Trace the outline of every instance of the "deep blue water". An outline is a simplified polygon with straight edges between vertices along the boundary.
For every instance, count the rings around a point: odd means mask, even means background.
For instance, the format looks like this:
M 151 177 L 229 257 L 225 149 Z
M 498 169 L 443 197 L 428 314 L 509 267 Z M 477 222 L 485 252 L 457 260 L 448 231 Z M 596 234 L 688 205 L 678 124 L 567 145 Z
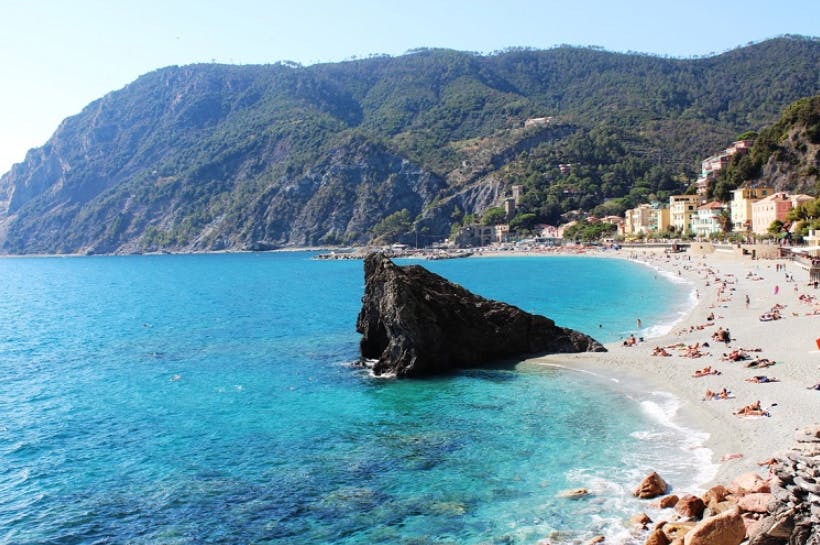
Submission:
M 358 356 L 355 323 L 364 284 L 360 261 L 319 262 L 304 253 L 267 254 L 0 259 L 0 544 L 160 543 L 351 544 L 377 543 L 424 544 L 534 543 L 557 531 L 581 537 L 597 533 L 618 534 L 618 521 L 636 509 L 625 490 L 650 468 L 691 480 L 693 471 L 662 443 L 689 433 L 662 422 L 675 400 L 658 394 L 618 391 L 602 379 L 559 369 L 477 370 L 424 381 L 380 380 L 349 364 Z M 647 326 L 669 323 L 686 301 L 688 289 L 656 275 L 651 269 L 619 260 L 550 257 L 469 259 L 425 263 L 429 268 L 485 296 L 505 300 L 611 342 L 634 330 L 636 316 Z M 593 490 L 591 498 L 575 501 L 555 497 L 562 490 L 581 486 Z

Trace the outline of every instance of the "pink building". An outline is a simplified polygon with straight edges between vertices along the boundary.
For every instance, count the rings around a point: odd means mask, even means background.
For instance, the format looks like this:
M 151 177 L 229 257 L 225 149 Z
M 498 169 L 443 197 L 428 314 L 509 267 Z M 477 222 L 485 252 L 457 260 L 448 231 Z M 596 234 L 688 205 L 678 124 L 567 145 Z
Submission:
M 783 192 L 778 192 L 752 203 L 751 210 L 752 231 L 756 234 L 766 234 L 770 226 L 775 220 L 779 220 L 785 223 L 788 212 L 806 202 L 813 200 L 813 198 L 807 195 L 790 195 Z

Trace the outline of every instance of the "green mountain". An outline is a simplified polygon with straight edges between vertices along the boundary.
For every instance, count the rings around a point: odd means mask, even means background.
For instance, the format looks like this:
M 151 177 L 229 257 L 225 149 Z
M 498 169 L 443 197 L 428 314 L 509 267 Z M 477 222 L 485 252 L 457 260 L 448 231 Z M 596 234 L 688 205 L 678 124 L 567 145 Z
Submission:
M 447 50 L 418 50 L 411 54 L 305 67 L 289 64 L 257 66 L 196 65 L 156 70 L 88 105 L 81 113 L 64 121 L 44 147 L 32 150 L 0 180 L 0 250 L 9 253 L 113 253 L 263 248 L 274 246 L 365 243 L 375 235 L 425 243 L 448 236 L 452 224 L 483 213 L 499 203 L 512 184 L 523 185 L 526 221 L 556 222 L 568 209 L 619 211 L 649 197 L 681 191 L 695 178 L 700 159 L 723 147 L 739 133 L 773 123 L 786 105 L 820 90 L 820 39 L 784 36 L 707 58 L 673 59 L 565 46 L 546 51 L 512 50 L 487 56 Z M 551 116 L 549 124 L 525 121 Z
M 820 94 L 798 100 L 787 107 L 777 121 L 754 135 L 755 141 L 748 154 L 735 156 L 721 172 L 714 189 L 715 196 L 724 200 L 729 200 L 730 192 L 746 182 L 773 187 L 777 191 L 820 195 Z

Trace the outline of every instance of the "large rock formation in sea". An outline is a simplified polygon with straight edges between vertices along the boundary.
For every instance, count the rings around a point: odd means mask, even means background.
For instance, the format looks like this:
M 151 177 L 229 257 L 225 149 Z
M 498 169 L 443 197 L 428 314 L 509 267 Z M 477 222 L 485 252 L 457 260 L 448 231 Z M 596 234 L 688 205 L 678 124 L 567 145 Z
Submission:
M 365 288 L 362 308 L 357 321 L 357 331 L 363 334 L 360 347 L 363 359 L 376 360 L 372 371 L 378 375 L 395 373 L 399 377 L 414 377 L 446 372 L 461 368 L 477 367 L 496 361 L 535 353 L 570 353 L 588 351 L 605 351 L 604 347 L 593 338 L 571 329 L 556 326 L 553 320 L 539 315 L 529 314 L 514 306 L 480 297 L 420 266 L 399 267 L 381 253 L 372 253 L 364 260 Z

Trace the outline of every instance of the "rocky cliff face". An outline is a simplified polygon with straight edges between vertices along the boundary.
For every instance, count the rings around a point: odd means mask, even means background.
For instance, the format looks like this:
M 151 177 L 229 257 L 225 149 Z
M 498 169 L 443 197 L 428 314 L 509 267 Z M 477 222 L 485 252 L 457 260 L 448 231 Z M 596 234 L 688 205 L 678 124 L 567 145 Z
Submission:
M 363 358 L 377 361 L 372 368 L 376 375 L 393 374 L 402 377 L 414 377 L 447 372 L 460 368 L 476 367 L 503 359 L 538 353 L 563 353 L 589 351 L 605 351 L 602 345 L 590 337 L 573 330 L 556 326 L 549 318 L 524 312 L 516 307 L 480 297 L 419 266 L 400 267 L 381 254 L 375 253 L 365 258 L 365 291 L 362 308 L 357 321 L 357 331 L 362 332 L 361 353 Z
M 762 168 L 760 180 L 769 185 L 777 191 L 784 191 L 792 193 L 800 193 L 815 194 L 820 180 L 820 131 L 815 127 L 815 134 L 810 137 L 804 127 L 791 129 L 781 143 L 780 148 L 777 152 L 772 154 Z

